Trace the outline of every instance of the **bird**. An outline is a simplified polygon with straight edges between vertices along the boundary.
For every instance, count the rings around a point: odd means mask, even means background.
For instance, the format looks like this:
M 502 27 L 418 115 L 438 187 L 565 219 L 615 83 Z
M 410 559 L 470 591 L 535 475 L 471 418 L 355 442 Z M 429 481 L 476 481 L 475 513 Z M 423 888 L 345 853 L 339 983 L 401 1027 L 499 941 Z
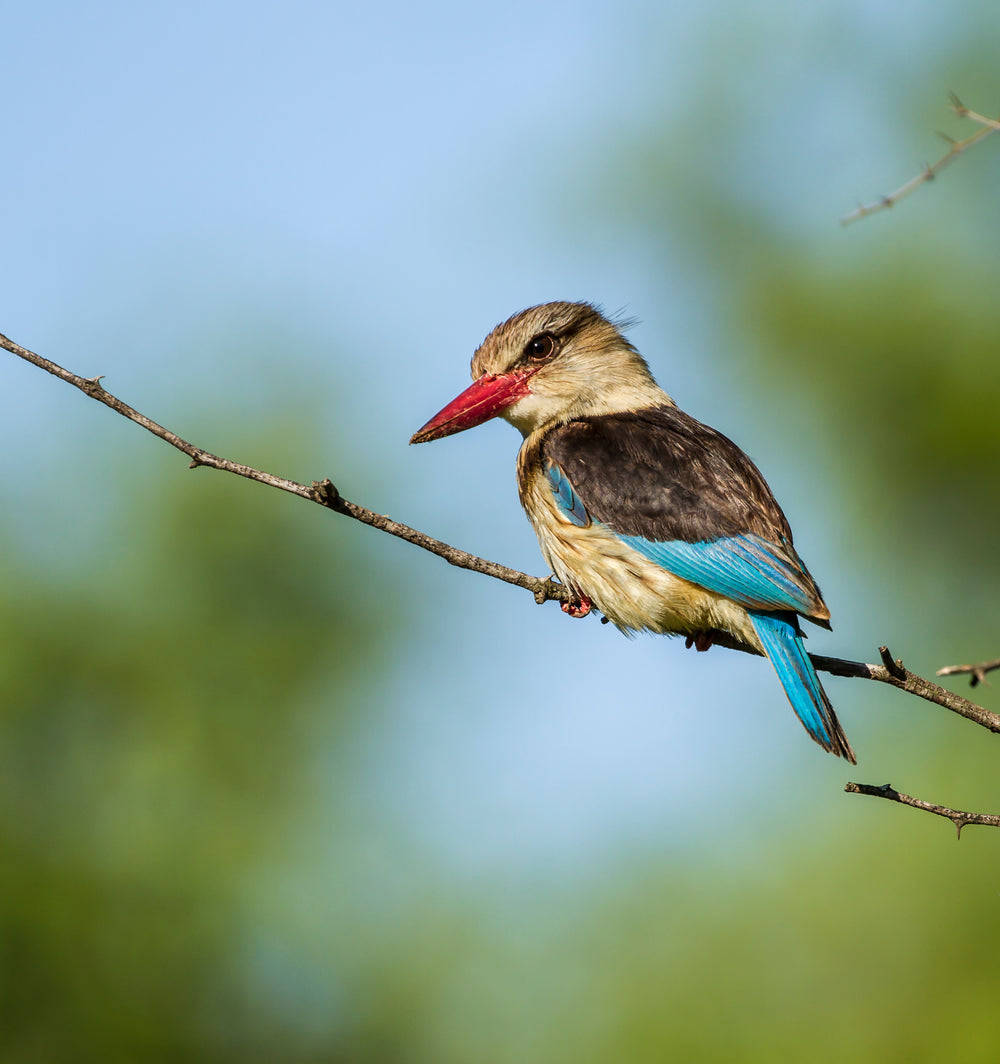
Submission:
M 768 657 L 805 731 L 824 749 L 855 764 L 855 755 L 803 644 L 799 617 L 830 629 L 830 614 L 818 586 L 795 550 L 790 526 L 759 469 L 731 439 L 682 411 L 655 380 L 645 359 L 624 334 L 630 323 L 612 318 L 588 302 L 551 302 L 524 309 L 495 327 L 476 350 L 471 363 L 473 383 L 415 433 L 410 443 L 424 443 L 463 431 L 502 416 L 524 437 L 517 458 L 518 494 L 549 568 L 572 595 L 562 610 L 578 618 L 595 609 L 627 635 L 639 631 L 681 636 L 702 652 L 718 641 Z

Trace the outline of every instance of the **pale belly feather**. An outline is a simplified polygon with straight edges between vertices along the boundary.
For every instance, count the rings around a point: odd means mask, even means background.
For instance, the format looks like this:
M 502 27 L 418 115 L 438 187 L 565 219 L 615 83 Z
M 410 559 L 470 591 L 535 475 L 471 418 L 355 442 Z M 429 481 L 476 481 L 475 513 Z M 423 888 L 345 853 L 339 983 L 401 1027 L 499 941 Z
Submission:
M 735 602 L 670 573 L 621 541 L 611 530 L 597 522 L 581 528 L 565 518 L 557 508 L 547 481 L 540 476 L 522 487 L 522 503 L 539 540 L 543 555 L 558 580 L 590 599 L 595 607 L 622 630 L 646 630 L 663 634 L 691 635 L 716 629 L 728 631 L 759 651 L 763 650 L 746 611 Z

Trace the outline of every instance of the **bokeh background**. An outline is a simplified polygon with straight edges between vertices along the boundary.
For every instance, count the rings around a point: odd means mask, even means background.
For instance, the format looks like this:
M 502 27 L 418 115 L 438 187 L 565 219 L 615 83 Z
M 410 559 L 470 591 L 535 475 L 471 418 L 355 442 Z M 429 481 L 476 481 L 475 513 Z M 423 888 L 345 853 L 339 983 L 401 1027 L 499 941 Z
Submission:
M 1000 811 L 995 739 L 940 709 L 858 680 L 827 681 L 861 764 L 853 770 L 810 743 L 763 662 L 721 650 L 695 656 L 673 640 L 624 637 L 280 493 L 202 468 L 41 371 L 2 354 L 0 387 L 0 1060 L 485 1062 L 680 1061 L 995 1061 L 1000 1043 L 1000 839 L 886 803 L 841 793 L 846 779 L 885 783 L 960 808 Z M 735 438 L 767 473 L 833 612 L 835 631 L 812 633 L 817 652 L 871 660 L 882 641 L 918 672 L 998 655 L 1000 143 L 986 142 L 895 209 L 842 230 L 841 215 L 899 184 L 973 127 L 947 112 L 947 91 L 992 114 L 1000 104 L 1000 8 L 926 0 L 574 4 L 40 3 L 3 7 L 0 330 L 111 390 L 202 447 L 303 481 L 330 475 L 345 496 L 488 558 L 544 573 L 513 485 L 516 434 L 502 422 L 420 449 L 407 437 L 467 383 L 470 352 L 493 324 L 531 302 L 585 298 L 639 319 L 631 335 L 681 406 Z

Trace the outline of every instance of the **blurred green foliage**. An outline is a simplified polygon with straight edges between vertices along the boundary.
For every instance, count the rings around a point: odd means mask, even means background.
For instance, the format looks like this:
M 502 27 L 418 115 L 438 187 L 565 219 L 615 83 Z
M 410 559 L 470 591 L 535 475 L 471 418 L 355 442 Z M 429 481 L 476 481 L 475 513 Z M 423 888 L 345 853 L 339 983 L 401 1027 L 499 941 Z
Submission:
M 356 790 L 324 781 L 339 748 L 352 749 L 399 632 L 381 601 L 384 579 L 367 553 L 370 534 L 296 500 L 211 471 L 177 476 L 177 463 L 143 457 L 117 474 L 122 497 L 140 500 L 62 566 L 18 550 L 0 592 L 0 1030 L 0 1060 L 494 1062 L 717 1060 L 992 1061 L 996 1058 L 1000 881 L 995 835 L 972 827 L 957 847 L 943 822 L 866 799 L 847 799 L 836 815 L 800 808 L 790 837 L 774 835 L 754 816 L 742 828 L 754 842 L 738 855 L 722 844 L 676 860 L 634 855 L 604 877 L 544 883 L 501 874 L 479 884 L 455 881 L 449 869 L 360 804 Z M 941 491 L 953 472 L 919 430 L 932 423 L 971 483 L 990 466 L 978 451 L 990 433 L 978 420 L 964 433 L 931 400 L 943 387 L 936 354 L 968 355 L 954 380 L 994 379 L 980 345 L 981 321 L 959 312 L 928 311 L 921 330 L 902 311 L 891 334 L 864 274 L 853 285 L 807 266 L 783 274 L 776 265 L 754 277 L 743 304 L 758 330 L 759 373 L 849 409 L 854 445 L 877 438 L 898 483 L 880 498 L 901 528 L 910 520 L 911 492 Z M 944 734 L 959 734 L 953 757 L 906 734 L 905 762 L 914 779 L 989 803 L 995 774 L 989 737 L 946 721 Z M 903 401 L 882 399 L 895 381 L 891 358 L 915 351 Z M 854 352 L 850 373 L 829 365 L 841 346 Z M 974 555 L 964 549 L 946 564 L 955 572 Z M 925 285 L 921 308 L 945 298 Z M 912 449 L 928 459 L 912 466 L 901 460 Z M 855 389 L 851 375 L 867 374 L 871 388 Z M 969 398 L 985 420 L 987 399 Z M 907 436 L 914 409 L 926 412 Z
M 182 462 L 146 461 L 146 470 L 123 469 L 124 495 L 143 500 L 126 521 L 110 521 L 111 546 L 94 544 L 62 570 L 45 560 L 13 564 L 9 549 L 0 601 L 3 654 L 0 672 L 0 989 L 0 1058 L 7 1060 L 211 1059 L 204 1042 L 213 1025 L 236 1021 L 225 998 L 241 948 L 241 896 L 255 870 L 279 858 L 297 809 L 314 787 L 312 748 L 359 712 L 354 679 L 383 661 L 391 619 L 376 614 L 362 588 L 372 569 L 343 521 L 318 521 L 302 504 L 231 477 L 199 471 L 181 479 Z
M 129 506 L 110 504 L 103 540 L 65 538 L 72 564 L 23 548 L 24 517 L 0 530 L 0 1061 L 317 1061 L 526 1064 L 686 1061 L 994 1062 L 1000 1045 L 1000 845 L 996 831 L 971 827 L 957 845 L 946 822 L 868 798 L 845 798 L 816 810 L 791 778 L 771 827 L 753 810 L 732 809 L 732 837 L 703 839 L 700 849 L 609 856 L 601 875 L 565 872 L 552 884 L 503 868 L 471 882 L 372 807 L 371 792 L 335 777 L 365 740 L 378 747 L 381 679 L 405 655 L 393 605 L 409 592 L 396 573 L 390 582 L 368 550 L 374 534 L 295 500 L 205 469 L 186 476 L 137 453 L 116 472 Z M 662 123 L 646 116 L 604 152 L 616 168 L 599 201 L 622 241 L 637 234 L 667 258 L 680 251 L 712 309 L 717 365 L 731 390 L 796 438 L 800 465 L 821 471 L 845 557 L 870 593 L 854 617 L 894 596 L 894 650 L 946 661 L 999 654 L 996 466 L 1000 455 L 994 187 L 961 174 L 992 173 L 988 144 L 894 211 L 841 233 L 831 212 L 821 237 L 803 238 L 801 199 L 786 218 L 781 169 L 795 154 L 762 118 L 776 103 L 748 91 L 747 53 L 795 58 L 795 42 L 770 36 L 786 13 L 776 8 L 756 38 L 728 28 L 687 117 Z M 913 699 L 839 683 L 838 700 L 891 706 L 862 755 L 861 777 L 968 808 L 998 811 L 995 738 Z M 919 207 L 931 195 L 950 219 L 967 214 L 978 231 L 954 236 Z M 965 66 L 988 71 L 983 32 L 966 42 Z M 961 88 L 921 65 L 921 85 Z M 851 60 L 862 43 L 844 33 L 835 42 Z M 268 442 L 258 441 L 260 462 L 273 469 Z M 995 690 L 976 694 L 996 709 Z
M 799 402 L 808 403 L 865 475 L 845 496 L 858 504 L 853 519 L 868 513 L 889 521 L 908 564 L 916 564 L 952 543 L 958 571 L 970 554 L 977 559 L 978 583 L 988 601 L 977 602 L 973 587 L 964 586 L 964 605 L 995 617 L 995 591 L 1000 574 L 1000 560 L 995 549 L 1000 497 L 989 487 L 995 483 L 1000 447 L 997 401 L 1000 391 L 1000 361 L 997 357 L 1000 311 L 989 266 L 958 257 L 956 248 L 942 255 L 918 240 L 906 240 L 892 254 L 872 254 L 852 267 L 825 268 L 820 258 L 789 253 L 767 257 L 742 295 L 741 317 L 755 326 L 753 350 L 759 355 L 757 366 L 773 380 L 780 376 Z

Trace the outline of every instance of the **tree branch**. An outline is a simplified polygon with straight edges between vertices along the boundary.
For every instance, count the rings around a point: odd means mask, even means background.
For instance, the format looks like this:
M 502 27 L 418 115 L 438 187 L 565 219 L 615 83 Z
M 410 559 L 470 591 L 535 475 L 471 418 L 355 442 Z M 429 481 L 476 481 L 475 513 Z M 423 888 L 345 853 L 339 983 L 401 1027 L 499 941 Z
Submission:
M 955 94 L 950 94 L 951 110 L 960 117 L 968 118 L 984 127 L 961 141 L 955 141 L 945 134 L 940 134 L 950 145 L 948 152 L 933 165 L 925 165 L 924 169 L 893 192 L 867 204 L 861 204 L 852 212 L 841 218 L 841 225 L 846 225 L 884 209 L 889 209 L 921 185 L 932 180 L 957 157 L 1000 129 L 1000 120 L 991 119 L 966 108 Z
M 568 589 L 554 580 L 537 578 L 462 551 L 410 527 L 344 499 L 329 479 L 307 485 L 220 457 L 194 445 L 131 407 L 102 387 L 100 377 L 84 378 L 0 335 L 1 347 L 77 388 L 181 451 L 190 458 L 190 469 L 203 466 L 228 472 L 304 498 L 411 543 L 440 557 L 453 565 L 483 574 L 531 591 L 539 605 L 549 600 L 568 602 L 574 598 Z
M 845 787 L 845 792 L 879 797 L 929 812 L 950 819 L 955 826 L 958 838 L 960 839 L 962 828 L 970 824 L 979 824 L 989 826 L 1000 826 L 1000 815 L 972 813 L 953 809 L 924 801 L 896 791 L 890 784 L 878 786 L 848 782 Z
M 869 679 L 888 684 L 943 707 L 979 725 L 996 734 L 1000 734 L 1000 716 L 971 701 L 944 688 L 906 669 L 898 658 L 894 660 L 887 647 L 883 646 L 879 649 L 883 664 L 879 666 L 810 654 L 816 668 L 834 675 Z
M 970 686 L 974 688 L 981 683 L 990 687 L 989 681 L 985 678 L 987 673 L 1000 668 L 1000 659 L 994 660 L 970 665 L 970 664 L 947 666 L 937 670 L 936 675 L 941 676 L 964 674 L 971 674 Z
M 84 378 L 0 335 L 1 347 L 72 385 L 163 440 L 189 457 L 191 468 L 204 466 L 232 473 L 304 498 L 411 543 L 440 557 L 455 566 L 484 574 L 530 591 L 539 604 L 552 599 L 566 604 L 574 600 L 571 591 L 551 578 L 542 579 L 475 556 L 343 498 L 329 479 L 307 485 L 220 457 L 190 443 L 120 400 L 101 385 L 101 377 Z M 881 647 L 882 666 L 810 654 L 816 669 L 838 676 L 869 679 L 893 686 L 950 710 L 1000 735 L 1000 716 L 905 669 L 900 661 L 894 660 L 886 647 Z M 756 654 L 751 648 L 722 632 L 713 633 L 713 641 L 728 648 Z
M 1000 716 L 905 669 L 901 661 L 892 657 L 887 647 L 879 647 L 883 664 L 882 668 L 859 663 L 844 663 L 837 659 L 812 659 L 817 668 L 825 667 L 819 662 L 828 662 L 834 667 L 824 670 L 836 675 L 854 675 L 885 682 L 942 706 L 996 733 L 1000 732 Z M 844 791 L 884 798 L 948 818 L 955 824 L 958 838 L 965 824 L 980 824 L 1000 827 L 1000 816 L 958 811 L 897 792 L 888 784 L 882 786 L 853 783 L 848 783 Z M 956 666 L 953 671 L 962 671 L 976 667 Z M 849 673 L 841 668 L 844 664 L 855 666 Z M 946 670 L 939 670 L 938 675 L 947 674 Z M 999 662 L 989 664 L 1000 668 Z
M 462 551 L 403 524 L 344 499 L 329 479 L 306 485 L 220 457 L 194 445 L 120 400 L 101 385 L 101 377 L 84 378 L 0 335 L 1 347 L 66 382 L 188 455 L 191 469 L 203 466 L 228 472 L 304 498 L 420 547 L 440 557 L 452 565 L 487 575 L 530 591 L 539 605 L 550 599 L 571 604 L 575 598 L 569 589 L 550 578 L 537 578 Z M 888 684 L 947 709 L 995 733 L 1000 733 L 1000 716 L 907 670 L 884 646 L 880 648 L 882 666 L 810 654 L 816 668 L 835 676 L 861 678 Z M 959 831 L 967 823 L 998 824 L 1000 817 L 951 810 L 902 795 L 890 788 L 850 783 L 846 790 L 888 798 L 951 818 Z M 725 632 L 715 632 L 712 641 L 729 648 L 752 653 L 758 653 Z M 1000 667 L 999 661 L 978 666 L 955 666 L 940 673 L 972 671 L 975 683 L 976 671 Z

